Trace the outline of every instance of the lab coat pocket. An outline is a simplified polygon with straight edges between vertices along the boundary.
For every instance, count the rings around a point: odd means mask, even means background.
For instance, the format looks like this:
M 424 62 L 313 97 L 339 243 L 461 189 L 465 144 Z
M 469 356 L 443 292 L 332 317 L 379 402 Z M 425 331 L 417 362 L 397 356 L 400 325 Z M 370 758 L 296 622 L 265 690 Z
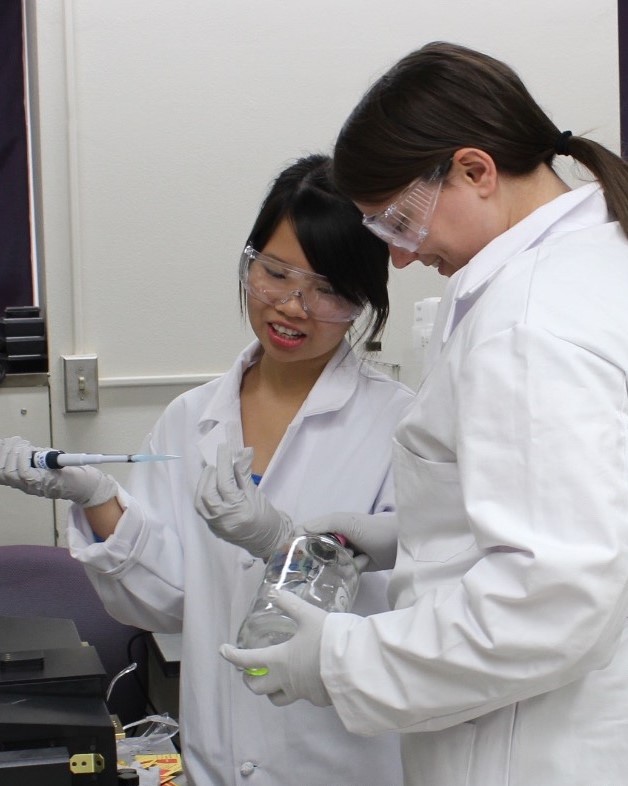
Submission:
M 396 442 L 395 447 L 395 478 L 401 547 L 406 549 L 415 561 L 445 563 L 474 547 L 475 540 L 469 526 L 463 502 L 459 478 L 458 464 L 451 462 L 435 462 L 429 461 L 411 452 Z

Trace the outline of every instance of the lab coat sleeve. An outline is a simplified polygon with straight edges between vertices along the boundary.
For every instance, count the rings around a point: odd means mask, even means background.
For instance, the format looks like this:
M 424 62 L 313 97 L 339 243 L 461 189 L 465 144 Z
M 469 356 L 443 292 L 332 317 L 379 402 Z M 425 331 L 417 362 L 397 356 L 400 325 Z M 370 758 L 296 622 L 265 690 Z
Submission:
M 179 466 L 170 466 L 178 462 L 165 462 L 133 467 L 131 482 L 132 494 L 120 489 L 119 500 L 125 510 L 113 534 L 103 542 L 96 542 L 82 509 L 77 506 L 71 507 L 68 530 L 69 547 L 72 555 L 83 563 L 87 573 L 109 613 L 121 622 L 160 632 L 180 632 L 182 623 L 184 594 L 183 590 L 184 580 L 182 543 L 178 530 L 178 523 L 170 489 L 176 488 Z M 141 449 L 146 452 L 159 452 L 159 446 L 148 437 Z
M 174 556 L 180 548 L 179 542 L 171 537 L 171 533 L 156 522 L 147 521 L 138 502 L 122 491 L 118 497 L 125 509 L 114 534 L 102 542 L 94 542 L 94 537 L 81 507 L 71 506 L 68 534 L 71 554 L 84 564 L 87 574 L 110 614 L 121 622 L 150 630 L 164 632 L 179 632 L 181 628 L 183 601 L 183 590 L 180 584 Z
M 469 351 L 458 378 L 455 419 L 458 472 L 467 526 L 474 537 L 477 557 L 460 576 L 449 576 L 422 589 L 420 561 L 410 564 L 411 545 L 405 544 L 406 564 L 397 566 L 415 586 L 415 599 L 408 607 L 362 619 L 349 615 L 328 615 L 321 645 L 321 670 L 326 688 L 348 730 L 371 735 L 391 728 L 406 732 L 440 730 L 564 685 L 604 665 L 611 659 L 627 612 L 628 536 L 627 404 L 625 371 L 592 351 L 538 329 L 519 326 L 491 337 Z M 421 499 L 416 500 L 416 520 L 402 523 L 401 548 L 410 531 L 421 529 Z M 412 495 L 412 488 L 399 488 L 398 495 Z

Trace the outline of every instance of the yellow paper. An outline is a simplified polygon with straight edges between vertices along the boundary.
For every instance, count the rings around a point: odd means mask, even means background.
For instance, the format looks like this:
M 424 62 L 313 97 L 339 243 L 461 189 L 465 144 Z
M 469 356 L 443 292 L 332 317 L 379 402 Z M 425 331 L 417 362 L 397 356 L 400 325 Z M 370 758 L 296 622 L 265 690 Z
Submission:
M 182 762 L 180 754 L 164 753 L 162 754 L 136 754 L 135 759 L 141 766 L 147 769 L 157 766 L 160 772 L 160 782 L 163 786 L 177 775 L 183 772 Z

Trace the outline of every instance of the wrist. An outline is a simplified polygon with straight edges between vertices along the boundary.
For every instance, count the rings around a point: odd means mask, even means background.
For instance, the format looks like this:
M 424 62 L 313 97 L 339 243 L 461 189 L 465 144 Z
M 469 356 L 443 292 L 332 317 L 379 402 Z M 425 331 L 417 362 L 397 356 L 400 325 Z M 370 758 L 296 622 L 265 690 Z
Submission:
M 293 523 L 290 517 L 286 514 L 278 511 L 279 515 L 278 525 L 274 526 L 268 530 L 267 537 L 263 543 L 258 541 L 257 546 L 258 553 L 255 556 L 261 557 L 266 563 L 273 553 L 285 543 L 291 540 L 295 537 L 295 533 Z
M 99 506 L 117 497 L 118 491 L 118 485 L 116 481 L 112 476 L 104 474 L 92 467 L 82 468 L 88 471 L 91 479 L 92 486 L 88 493 L 87 498 L 81 501 L 75 500 L 85 509 Z

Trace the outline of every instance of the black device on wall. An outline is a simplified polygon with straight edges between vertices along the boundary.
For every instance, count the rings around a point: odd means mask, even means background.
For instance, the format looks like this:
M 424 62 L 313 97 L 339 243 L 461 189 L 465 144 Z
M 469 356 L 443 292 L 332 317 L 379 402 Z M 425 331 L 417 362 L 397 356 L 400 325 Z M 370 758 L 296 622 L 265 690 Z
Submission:
M 44 318 L 41 317 L 39 306 L 23 306 L 19 307 L 7 307 L 0 319 L 0 383 L 7 373 L 16 374 L 46 372 L 48 367 L 47 344 Z

